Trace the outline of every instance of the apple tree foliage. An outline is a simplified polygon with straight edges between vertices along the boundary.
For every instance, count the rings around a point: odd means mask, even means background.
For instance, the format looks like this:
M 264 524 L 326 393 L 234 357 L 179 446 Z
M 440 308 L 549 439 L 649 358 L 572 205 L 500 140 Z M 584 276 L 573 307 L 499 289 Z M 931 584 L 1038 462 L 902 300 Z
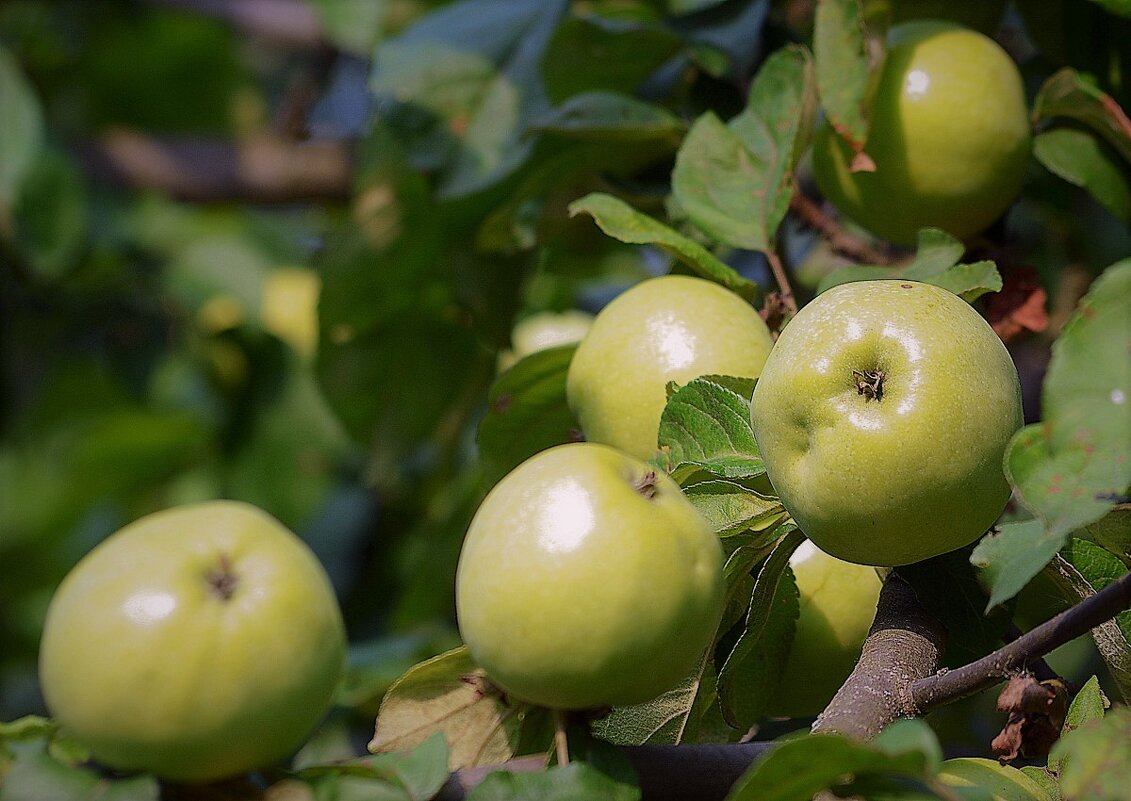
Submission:
M 496 358 L 515 321 L 541 310 L 597 309 L 623 287 L 668 270 L 708 277 L 761 307 L 786 275 L 800 304 L 838 282 L 895 276 L 936 283 L 976 305 L 1008 343 L 1021 372 L 1028 424 L 1011 442 L 1004 467 L 1015 497 L 999 524 L 972 548 L 898 570 L 949 634 L 943 664 L 955 668 L 997 649 L 1014 619 L 1022 630 L 1121 578 L 1131 560 L 1131 6 L 1124 0 L 1014 0 L 990 26 L 1022 68 L 1034 137 L 1023 192 L 1004 217 L 970 243 L 924 228 L 914 250 L 875 241 L 817 197 L 806 154 L 816 120 L 826 116 L 867 165 L 869 96 L 888 21 L 915 15 L 915 0 L 598 0 L 490 0 L 280 3 L 273 19 L 240 16 L 241 4 L 11 1 L 0 5 L 0 721 L 0 799 L 157 799 L 156 778 L 107 776 L 43 712 L 34 670 L 45 605 L 67 569 L 106 535 L 145 512 L 222 496 L 257 503 L 300 533 L 331 573 L 350 630 L 351 658 L 333 713 L 291 763 L 224 786 L 179 789 L 179 798 L 315 798 L 434 798 L 452 770 L 548 752 L 555 727 L 549 711 L 510 702 L 472 665 L 453 625 L 453 576 L 463 534 L 484 492 L 527 456 L 580 435 L 564 397 L 572 345 L 535 353 L 496 376 Z M 712 647 L 692 675 L 661 697 L 571 730 L 571 765 L 485 778 L 472 798 L 639 798 L 638 782 L 614 745 L 732 743 L 754 730 L 759 740 L 804 730 L 810 721 L 768 721 L 765 705 L 779 684 L 798 609 L 788 558 L 803 538 L 770 487 L 749 424 L 750 381 L 707 375 L 670 389 L 653 464 L 671 475 L 717 531 L 726 551 L 727 607 Z M 786 739 L 733 786 L 732 799 L 807 799 L 823 789 L 891 800 L 940 797 L 943 754 L 987 753 L 1000 722 L 983 697 L 890 728 L 866 744 L 828 733 Z M 1126 798 L 1131 724 L 1131 612 L 1094 628 L 1091 640 L 1056 662 L 1077 690 L 1051 754 L 1023 768 L 1052 798 Z M 319 287 L 316 334 L 270 314 L 279 274 L 297 269 Z M 312 314 L 308 292 L 282 319 Z

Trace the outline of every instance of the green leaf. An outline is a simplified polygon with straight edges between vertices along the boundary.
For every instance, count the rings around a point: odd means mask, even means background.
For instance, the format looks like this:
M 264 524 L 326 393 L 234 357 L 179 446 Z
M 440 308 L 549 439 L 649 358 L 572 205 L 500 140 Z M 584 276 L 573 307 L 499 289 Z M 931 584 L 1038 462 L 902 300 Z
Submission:
M 1131 180 L 1126 165 L 1121 165 L 1115 152 L 1094 133 L 1073 128 L 1061 127 L 1040 133 L 1033 139 L 1034 154 L 1038 161 L 1053 173 L 1073 184 L 1083 188 L 1120 220 L 1131 220 Z
M 1080 689 L 1073 700 L 1067 712 L 1061 732 L 1062 737 L 1084 725 L 1103 719 L 1106 708 L 1111 704 L 1104 695 L 1096 676 L 1092 676 Z M 1063 769 L 1062 758 L 1050 756 L 1047 769 L 1057 775 Z
M 674 196 L 694 224 L 720 242 L 735 247 L 771 252 L 775 249 L 774 240 L 791 198 L 793 169 L 806 144 L 814 107 L 812 64 L 807 50 L 793 46 L 781 49 L 767 59 L 754 78 L 745 110 L 726 126 L 710 111 L 698 118 L 679 150 L 671 179 Z
M 851 782 L 853 778 L 876 774 L 927 778 L 934 755 L 917 750 L 918 743 L 913 739 L 909 750 L 890 752 L 834 734 L 812 734 L 783 742 L 756 763 L 736 784 L 726 801 L 809 801 L 822 790 L 839 787 Z
M 1049 758 L 1061 764 L 1060 781 L 1061 791 L 1064 797 L 1073 801 L 1115 801 L 1129 798 L 1128 790 L 1131 786 L 1131 709 L 1120 707 L 1109 712 L 1103 719 L 1093 721 L 1062 737 L 1053 747 Z
M 485 673 L 474 665 L 466 648 L 461 647 L 432 658 L 413 667 L 391 687 L 381 705 L 369 750 L 374 753 L 388 753 L 416 747 L 440 731 L 447 738 L 449 771 L 465 767 L 503 762 L 515 755 L 515 748 L 520 739 L 525 711 L 522 706 L 514 706 L 487 679 Z
M 361 710 L 372 709 L 374 714 L 383 696 L 395 681 L 417 663 L 442 651 L 451 649 L 459 644 L 458 634 L 446 626 L 427 626 L 412 631 L 385 635 L 376 639 L 351 644 L 347 670 L 338 688 L 335 700 L 336 705 Z
M 1103 517 L 1084 528 L 1093 540 L 1115 554 L 1125 557 L 1131 556 L 1131 505 L 1123 504 L 1112 509 Z
M 448 750 L 443 733 L 437 731 L 415 747 L 408 750 L 359 758 L 325 765 L 314 765 L 303 768 L 298 774 L 300 779 L 315 780 L 324 777 L 334 777 L 341 786 L 335 787 L 337 798 L 350 798 L 355 791 L 358 797 L 374 798 L 384 789 L 395 791 L 395 797 L 407 801 L 428 801 L 438 793 L 450 776 Z M 386 788 L 377 787 L 382 783 Z
M 157 801 L 162 796 L 156 779 L 149 775 L 112 779 L 93 769 L 65 764 L 52 757 L 41 743 L 21 743 L 12 749 L 14 758 L 0 782 L 0 801 L 107 801 Z
M 821 105 L 831 126 L 858 153 L 864 149 L 868 134 L 867 101 L 870 73 L 863 18 L 859 0 L 825 0 L 817 4 L 813 41 L 816 85 Z
M 984 537 L 975 548 L 970 557 L 971 563 L 982 571 L 982 580 L 990 589 L 990 598 L 986 605 L 987 612 L 1015 596 L 1056 554 L 1064 544 L 1067 535 L 1050 533 L 1037 519 L 1007 523 L 1000 526 L 997 531 Z
M 705 660 L 675 687 L 652 700 L 638 705 L 614 708 L 609 715 L 593 723 L 593 734 L 617 745 L 676 744 L 683 741 L 685 733 L 694 723 L 693 715 L 700 706 L 697 702 L 703 689 L 709 667 Z
M 360 3 L 355 0 L 313 0 L 311 5 L 317 12 L 327 36 L 338 48 L 363 56 L 368 56 L 381 35 L 386 17 L 389 13 L 389 4 L 385 2 Z
M 1035 766 L 1024 766 L 1019 769 L 1044 791 L 1047 797 L 1048 801 L 1061 801 L 1060 787 L 1057 778 L 1047 769 Z
M 0 720 L 0 741 L 7 740 L 21 740 L 49 738 L 57 731 L 58 725 L 54 720 L 36 715 L 26 715 L 15 720 L 6 722 Z
M 54 282 L 64 278 L 75 266 L 86 240 L 90 224 L 85 183 L 77 167 L 64 155 L 47 149 L 30 165 L 17 194 L 14 213 L 15 245 L 29 265 L 43 278 Z
M 943 762 L 944 755 L 942 747 L 932 728 L 926 721 L 919 719 L 899 719 L 889 724 L 869 742 L 871 746 L 893 756 L 897 756 L 909 753 L 917 753 L 923 755 L 925 762 L 925 774 L 932 775 L 937 773 Z
M 1131 17 L 1131 0 L 1092 0 L 1110 13 L 1121 15 L 1125 17 Z
M 479 424 L 476 437 L 488 487 L 530 456 L 549 447 L 577 440 L 579 427 L 567 404 L 566 385 L 568 370 L 576 345 L 567 345 L 535 352 L 525 357 L 496 379 L 488 393 L 487 410 Z
M 639 788 L 615 779 L 584 762 L 574 762 L 568 765 L 557 767 L 541 772 L 525 773 L 497 771 L 490 774 L 467 795 L 468 801 L 575 801 L 638 801 L 640 794 Z
M 740 730 L 747 730 L 761 717 L 781 677 L 792 643 L 799 610 L 799 597 L 795 581 L 788 568 L 790 556 L 804 539 L 804 534 L 795 530 L 781 540 L 764 562 L 756 577 L 744 628 L 719 672 L 718 693 L 723 717 L 730 726 Z
M 723 478 L 750 478 L 765 474 L 765 469 L 752 430 L 748 399 L 708 378 L 699 378 L 691 381 L 676 391 L 668 400 L 661 418 L 658 434 L 659 446 L 667 451 L 663 458 L 667 461 L 670 473 L 689 465 Z
M 1106 139 L 1127 162 L 1131 164 L 1131 120 L 1114 99 L 1096 87 L 1071 67 L 1065 67 L 1046 80 L 1035 99 L 1032 114 L 1035 121 L 1064 117 L 1083 123 Z
M 585 92 L 602 91 L 631 95 L 657 69 L 683 48 L 683 42 L 675 33 L 658 24 L 635 24 L 607 19 L 597 16 L 571 16 L 562 22 L 555 31 L 546 49 L 542 62 L 542 74 L 548 95 L 555 103 Z
M 370 86 L 375 94 L 399 104 L 400 117 L 392 115 L 402 129 L 406 116 L 417 128 L 404 131 L 404 138 L 425 161 L 442 168 L 439 192 L 442 197 L 457 198 L 485 189 L 504 179 L 528 159 L 535 140 L 525 134 L 530 123 L 549 108 L 538 69 L 546 46 L 566 7 L 564 0 L 462 0 L 424 16 L 401 35 L 383 42 L 376 52 Z
M 1079 598 L 1089 597 L 1126 573 L 1128 569 L 1119 558 L 1099 546 L 1084 540 L 1073 538 L 1061 552 L 1062 561 L 1058 562 L 1058 572 L 1069 584 Z M 1131 610 L 1125 610 L 1112 619 L 1100 624 L 1091 631 L 1093 639 L 1124 699 L 1131 699 Z
M 713 479 L 693 483 L 683 487 L 684 493 L 711 525 L 718 535 L 723 537 L 750 530 L 763 531 L 780 521 L 785 515 L 785 510 L 778 499 L 765 496 L 738 483 L 721 479 Z
M 908 279 L 937 285 L 971 302 L 987 292 L 996 292 L 1002 289 L 1002 279 L 993 262 L 983 261 L 967 264 L 957 264 L 965 251 L 963 244 L 944 231 L 929 228 L 919 231 L 918 249 L 914 261 L 905 268 L 896 269 L 873 266 L 849 266 L 829 272 L 819 283 L 818 294 L 834 286 L 853 281 L 883 279 Z
M 0 120 L 4 121 L 0 128 L 0 211 L 14 203 L 25 175 L 32 165 L 41 146 L 44 135 L 43 113 L 37 96 L 13 56 L 4 48 L 0 46 Z
M 682 121 L 663 107 L 622 94 L 605 91 L 589 91 L 572 96 L 531 124 L 532 130 L 557 134 L 571 138 L 587 140 L 633 142 L 659 139 L 678 141 L 686 128 Z
M 1042 390 L 1043 422 L 1022 428 L 1014 437 L 1006 453 L 1006 474 L 1023 503 L 1043 521 L 1048 537 L 1062 537 L 1103 517 L 1126 492 L 1131 482 L 1131 365 L 1126 357 L 1131 347 L 1131 332 L 1126 311 L 1131 305 L 1131 259 L 1110 266 L 1094 283 L 1055 342 Z
M 999 647 L 1010 620 L 1009 614 L 1002 608 L 987 608 L 985 592 L 979 582 L 967 549 L 961 549 L 923 561 L 898 568 L 898 574 L 911 585 L 920 601 L 932 616 L 945 626 L 948 633 L 945 656 L 947 666 L 959 666 L 977 659 Z
M 684 263 L 700 276 L 717 282 L 750 301 L 757 295 L 757 285 L 743 277 L 696 242 L 654 219 L 637 211 L 623 201 L 604 193 L 592 193 L 570 204 L 569 209 L 570 217 L 583 213 L 592 216 L 602 231 L 616 239 L 632 244 L 647 244 L 659 247 Z

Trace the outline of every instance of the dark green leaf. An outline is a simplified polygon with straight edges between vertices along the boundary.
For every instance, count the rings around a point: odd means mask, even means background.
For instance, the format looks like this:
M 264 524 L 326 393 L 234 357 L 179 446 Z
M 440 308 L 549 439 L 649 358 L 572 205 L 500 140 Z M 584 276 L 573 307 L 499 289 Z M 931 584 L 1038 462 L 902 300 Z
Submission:
M 1108 11 L 1114 14 L 1118 14 L 1125 17 L 1131 17 L 1131 0 L 1092 0 L 1096 3 Z
M 1131 556 L 1131 505 L 1123 504 L 1114 508 L 1103 517 L 1085 527 L 1087 532 L 1094 541 L 1116 554 L 1126 557 Z
M 900 567 L 897 572 L 913 587 L 918 599 L 933 616 L 946 627 L 948 634 L 946 648 L 946 665 L 952 667 L 971 662 L 1000 647 L 1010 617 L 1004 608 L 987 608 L 985 592 L 970 561 L 970 549 L 960 549 L 925 561 Z
M 568 345 L 535 352 L 525 357 L 496 379 L 488 393 L 487 410 L 479 424 L 477 442 L 488 485 L 492 485 L 505 474 L 532 455 L 551 446 L 578 440 L 579 427 L 567 404 L 566 381 L 568 370 L 576 345 Z
M 673 194 L 694 224 L 719 241 L 731 246 L 773 252 L 777 230 L 787 210 L 793 187 L 793 169 L 806 144 L 814 106 L 812 66 L 807 50 L 790 46 L 774 53 L 759 70 L 751 87 L 747 108 L 726 126 L 710 111 L 699 118 L 688 134 L 678 154 L 672 176 Z
M 624 783 L 613 778 L 584 762 L 572 762 L 565 766 L 552 768 L 544 772 L 518 773 L 499 771 L 489 774 L 467 797 L 468 801 L 583 801 L 638 801 L 641 792 L 637 786 Z
M 765 470 L 752 430 L 748 399 L 707 378 L 698 378 L 683 386 L 668 399 L 659 426 L 658 439 L 671 473 L 687 464 L 724 478 L 749 478 L 764 474 Z
M 366 3 L 359 3 L 354 0 L 313 0 L 312 7 L 317 11 L 328 38 L 339 48 L 363 56 L 368 56 L 380 35 L 389 11 L 389 4 L 384 2 Z
M 1103 517 L 1124 496 L 1131 482 L 1131 364 L 1126 357 L 1131 347 L 1131 333 L 1126 312 L 1131 305 L 1131 259 L 1110 266 L 1094 283 L 1055 343 L 1042 391 L 1043 423 L 1026 426 L 1014 436 L 1006 455 L 1006 473 L 1024 504 L 1034 511 L 1043 522 L 1049 537 L 1062 537 Z
M 532 129 L 574 138 L 607 141 L 635 141 L 661 139 L 678 141 L 685 129 L 683 122 L 664 108 L 626 95 L 603 91 L 591 91 L 574 95 L 532 123 Z
M 1131 796 L 1131 709 L 1121 707 L 1108 713 L 1105 717 L 1082 726 L 1059 740 L 1050 754 L 1050 758 L 1061 764 L 1060 785 L 1064 797 L 1073 801 L 1124 801 Z
M 968 264 L 957 264 L 966 249 L 962 244 L 944 231 L 929 228 L 920 230 L 916 256 L 911 265 L 901 269 L 871 266 L 850 266 L 830 272 L 819 282 L 818 293 L 837 285 L 853 281 L 881 279 L 910 279 L 940 286 L 970 302 L 988 292 L 1001 291 L 1002 279 L 993 262 L 985 261 Z
M 1050 534 L 1038 520 L 1004 523 L 997 532 L 989 534 L 980 541 L 970 556 L 971 563 L 981 571 L 983 581 L 990 590 L 990 598 L 986 605 L 987 611 L 1015 596 L 1056 554 L 1064 544 L 1067 535 Z
M 501 692 L 492 686 L 483 672 L 474 665 L 466 649 L 461 647 L 414 666 L 391 687 L 381 705 L 369 750 L 375 753 L 388 753 L 416 747 L 439 731 L 447 738 L 449 769 L 502 762 L 515 755 L 515 748 L 521 736 L 524 711 L 512 707 Z
M 1126 164 L 1121 164 L 1118 155 L 1092 132 L 1064 127 L 1039 133 L 1033 140 L 1034 156 L 1050 171 L 1073 184 L 1082 187 L 1119 219 L 1131 221 L 1131 179 Z
M 752 767 L 736 784 L 728 797 L 728 801 L 809 801 L 822 790 L 839 787 L 854 778 L 870 774 L 891 774 L 914 777 L 927 777 L 933 756 L 914 749 L 917 743 L 910 743 L 912 750 L 892 753 L 833 734 L 812 734 L 781 743 Z
M 6 49 L 0 46 L 0 118 L 4 121 L 0 128 L 0 209 L 11 206 L 15 200 L 24 178 L 34 161 L 42 143 L 44 132 L 43 115 L 38 98 L 16 61 Z
M 839 135 L 849 143 L 857 153 L 864 149 L 868 133 L 868 121 L 866 114 L 870 69 L 862 13 L 859 0 L 826 0 L 817 4 L 813 42 L 816 84 L 821 105 L 829 122 Z
M 573 95 L 593 91 L 609 91 L 629 95 L 634 94 L 647 77 L 682 49 L 683 43 L 677 35 L 658 25 L 640 25 L 606 19 L 596 16 L 586 17 L 574 16 L 568 18 L 559 25 L 547 47 L 542 63 L 542 72 L 547 92 L 554 102 L 559 102 Z
M 713 680 L 708 688 L 705 679 L 714 679 L 705 660 L 675 687 L 652 700 L 638 705 L 615 708 L 609 715 L 593 724 L 593 734 L 619 745 L 662 744 L 677 744 L 683 741 L 685 734 L 696 723 L 694 715 L 703 706 L 698 701 L 701 692 L 713 689 Z
M 670 7 L 674 13 L 684 9 L 689 12 L 669 22 L 693 48 L 693 54 L 698 66 L 710 75 L 738 83 L 754 72 L 754 68 L 764 51 L 763 32 L 771 6 L 770 0 L 755 0 L 751 2 L 698 2 L 694 0 L 679 0 Z
M 48 150 L 41 153 L 25 174 L 15 202 L 14 225 L 16 246 L 30 266 L 44 278 L 54 281 L 62 279 L 73 269 L 87 237 L 89 225 L 86 190 L 83 178 L 74 164 L 60 153 Z
M 582 213 L 590 214 L 605 233 L 623 242 L 654 245 L 663 249 L 684 263 L 700 276 L 717 282 L 747 299 L 753 299 L 757 292 L 757 286 L 720 260 L 696 242 L 654 219 L 637 211 L 619 199 L 607 194 L 592 193 L 570 204 L 569 212 L 572 217 Z
M 1071 67 L 1065 67 L 1047 79 L 1041 88 L 1034 103 L 1033 116 L 1035 120 L 1065 117 L 1085 124 L 1105 138 L 1127 162 L 1131 164 L 1131 120 L 1114 99 L 1097 88 Z
M 718 693 L 723 717 L 730 726 L 740 730 L 748 730 L 762 716 L 779 681 L 792 643 L 799 610 L 799 598 L 796 584 L 788 568 L 790 556 L 804 539 L 804 534 L 795 530 L 781 540 L 764 562 L 756 577 L 744 628 L 719 672 Z
M 1066 579 L 1079 598 L 1085 598 L 1102 589 L 1116 579 L 1126 574 L 1127 568 L 1119 558 L 1099 546 L 1084 540 L 1073 538 L 1061 552 L 1062 561 L 1058 562 L 1059 574 Z M 1131 611 L 1123 611 L 1112 620 L 1104 622 L 1092 630 L 1092 635 L 1097 647 L 1125 700 L 1131 698 Z

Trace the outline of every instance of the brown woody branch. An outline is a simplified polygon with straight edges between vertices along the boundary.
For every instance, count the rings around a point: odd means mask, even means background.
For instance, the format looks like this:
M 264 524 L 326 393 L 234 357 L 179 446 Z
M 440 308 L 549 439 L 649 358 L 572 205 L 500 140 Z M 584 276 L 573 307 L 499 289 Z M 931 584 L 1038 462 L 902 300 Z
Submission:
M 890 255 L 875 247 L 865 240 L 846 231 L 823 211 L 817 203 L 796 188 L 790 200 L 790 209 L 804 224 L 817 231 L 829 244 L 833 251 L 848 257 L 857 262 L 875 265 L 889 265 L 895 261 Z
M 299 142 L 273 135 L 262 135 L 238 141 L 199 139 L 158 139 L 132 130 L 120 129 L 109 132 L 96 142 L 80 145 L 78 155 L 87 173 L 92 179 L 140 189 L 160 190 L 182 199 L 197 201 L 242 200 L 258 202 L 280 202 L 345 198 L 350 192 L 353 166 L 351 147 L 344 141 L 321 141 Z

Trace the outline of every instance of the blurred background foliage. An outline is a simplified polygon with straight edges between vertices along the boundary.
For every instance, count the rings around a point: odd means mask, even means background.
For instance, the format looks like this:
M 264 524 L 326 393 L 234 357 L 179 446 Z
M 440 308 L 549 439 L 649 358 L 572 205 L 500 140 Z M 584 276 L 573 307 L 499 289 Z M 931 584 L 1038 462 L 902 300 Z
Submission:
M 476 457 L 475 432 L 513 323 L 541 310 L 598 309 L 618 288 L 672 266 L 661 251 L 616 243 L 564 207 L 591 190 L 607 191 L 678 225 L 681 211 L 668 205 L 672 159 L 691 120 L 708 107 L 726 117 L 742 108 L 749 80 L 766 53 L 811 36 L 812 4 L 803 0 L 556 0 L 180 2 L 5 0 L 0 15 L 0 720 L 43 709 L 34 678 L 38 637 L 47 602 L 60 578 L 92 545 L 139 515 L 180 503 L 219 497 L 244 499 L 269 510 L 308 541 L 328 568 L 347 616 L 354 664 L 340 701 L 369 720 L 389 682 L 416 661 L 454 644 L 453 573 L 464 529 L 488 482 Z M 1131 251 L 1119 180 L 1107 207 L 1034 161 L 1023 199 L 980 247 L 997 262 L 1008 284 L 1040 287 L 1048 296 L 1049 327 L 1011 342 L 1026 385 L 1027 417 L 1033 419 L 1049 343 L 1096 272 Z M 1126 108 L 1131 107 L 1131 24 L 1086 0 L 1018 0 L 985 22 L 1022 62 L 1031 95 L 1058 66 L 1073 63 Z M 781 233 L 781 249 L 804 297 L 842 259 L 816 233 L 790 219 Z M 764 288 L 773 288 L 760 254 L 728 250 L 718 254 Z M 868 8 L 875 18 L 900 14 L 879 1 Z

